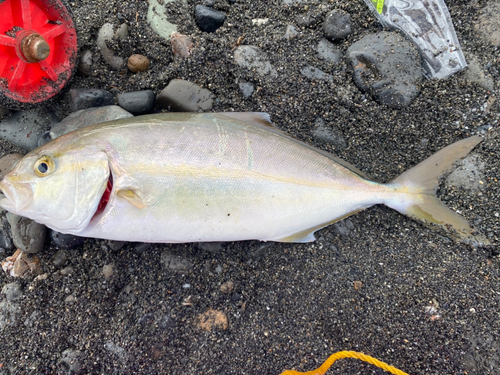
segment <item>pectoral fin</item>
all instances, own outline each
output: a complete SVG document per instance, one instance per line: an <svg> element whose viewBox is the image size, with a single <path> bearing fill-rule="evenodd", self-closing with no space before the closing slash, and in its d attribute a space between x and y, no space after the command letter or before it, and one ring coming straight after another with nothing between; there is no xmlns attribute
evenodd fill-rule
<svg viewBox="0 0 500 375"><path fill-rule="evenodd" d="M122 198L134 206L139 209L143 209L147 207L147 206L144 202L139 196L137 191L136 190L128 189L122 189L117 192L117 196Z"/></svg>

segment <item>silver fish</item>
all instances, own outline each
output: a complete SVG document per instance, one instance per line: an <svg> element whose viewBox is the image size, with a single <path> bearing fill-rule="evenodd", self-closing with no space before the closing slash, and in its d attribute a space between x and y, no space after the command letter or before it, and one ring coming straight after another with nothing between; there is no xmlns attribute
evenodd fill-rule
<svg viewBox="0 0 500 375"><path fill-rule="evenodd" d="M177 242L258 240L288 242L313 242L315 231L375 204L384 204L414 218L445 226L461 239L471 237L472 230L467 222L440 202L435 195L439 176L457 160L468 154L483 138L470 137L445 148L389 183L382 184L367 180L361 172L344 161L295 139L273 127L266 113L168 113L129 118L95 125L64 135L26 155L0 183L0 188L6 196L0 202L4 209L32 219L62 233L113 240L172 243Z"/></svg>

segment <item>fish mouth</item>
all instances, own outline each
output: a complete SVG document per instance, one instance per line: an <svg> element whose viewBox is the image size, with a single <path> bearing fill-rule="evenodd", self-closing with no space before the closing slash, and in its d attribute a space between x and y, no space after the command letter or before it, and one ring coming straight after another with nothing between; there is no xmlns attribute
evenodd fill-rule
<svg viewBox="0 0 500 375"><path fill-rule="evenodd" d="M0 182L0 190L3 194L0 201L0 206L9 211L14 213L22 211L33 199L33 192L30 184L28 183L13 182L5 178Z"/></svg>
<svg viewBox="0 0 500 375"><path fill-rule="evenodd" d="M98 216L103 213L107 206L113 189L113 176L111 172L110 171L105 191L104 192L100 199L97 209L93 216L91 220L93 220Z"/></svg>

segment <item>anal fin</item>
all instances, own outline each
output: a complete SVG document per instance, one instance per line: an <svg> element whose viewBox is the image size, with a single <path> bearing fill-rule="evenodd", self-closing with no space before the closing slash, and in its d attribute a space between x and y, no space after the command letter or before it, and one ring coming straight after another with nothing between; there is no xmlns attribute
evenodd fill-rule
<svg viewBox="0 0 500 375"><path fill-rule="evenodd" d="M316 240L314 233L318 230L342 220L365 209L366 207L360 209L349 213L339 218L334 219L326 223L320 224L311 228L298 232L287 237L280 239L274 239L270 241L283 242L303 243L312 242Z"/></svg>

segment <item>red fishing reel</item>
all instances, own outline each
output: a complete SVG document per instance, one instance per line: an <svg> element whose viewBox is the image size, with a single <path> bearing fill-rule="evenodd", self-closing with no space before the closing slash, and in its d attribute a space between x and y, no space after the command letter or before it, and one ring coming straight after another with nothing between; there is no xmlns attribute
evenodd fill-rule
<svg viewBox="0 0 500 375"><path fill-rule="evenodd" d="M14 103L29 104L42 102L56 95L69 80L74 69L77 57L77 37L73 22L68 10L63 4L61 0L0 0L0 104L8 105Z"/></svg>

